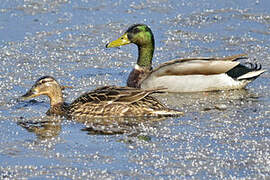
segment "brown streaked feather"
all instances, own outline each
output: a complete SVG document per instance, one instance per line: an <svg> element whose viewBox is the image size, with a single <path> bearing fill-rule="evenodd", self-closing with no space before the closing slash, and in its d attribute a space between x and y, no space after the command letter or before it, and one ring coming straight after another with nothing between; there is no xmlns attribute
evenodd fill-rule
<svg viewBox="0 0 270 180"><path fill-rule="evenodd" d="M155 93L163 93L164 88L160 88L145 90L127 87L107 86L106 87L98 88L92 92L86 93L81 96L71 103L69 107L69 117L76 118L106 117L111 117L124 116L128 117L143 116L169 116L182 115L182 113L178 111L170 109L161 104L158 100L148 95Z"/></svg>
<svg viewBox="0 0 270 180"><path fill-rule="evenodd" d="M101 104L97 104L93 105L92 103L77 104L73 106L70 112L70 117L77 119L77 118L82 119L84 119L96 117L129 117L150 116L175 116L184 114L180 112L175 110L169 109L160 103L154 98L150 96L146 96L146 97L140 100L130 104L117 103L105 104L107 105ZM156 111L161 111L169 113L167 114L161 115L156 114Z"/></svg>
<svg viewBox="0 0 270 180"><path fill-rule="evenodd" d="M105 87L99 88L92 92L89 92L84 94L75 100L71 105L78 103L82 104L84 102L96 104L99 103L105 104L118 103L130 104L136 101L138 101L150 94L156 92L162 92L160 91L165 89L163 88L153 89L142 91L141 89L137 89L128 87L107 86Z"/></svg>
<svg viewBox="0 0 270 180"><path fill-rule="evenodd" d="M115 102L130 104L141 100L145 98L149 95L153 93L163 93L162 89L163 90L167 88L156 88L154 89L150 89L142 91L141 89L131 89L129 90L129 94L126 94L120 93L118 98ZM126 91L127 91L126 87L125 89L123 89L121 88L119 92Z"/></svg>
<svg viewBox="0 0 270 180"><path fill-rule="evenodd" d="M176 114L174 115L179 115L182 113L172 110L168 109L168 108L161 104L158 100L153 97L149 96L146 96L146 97L130 104L126 104L114 102L114 103L103 105L105 104L97 104L93 105L92 103L77 104L72 107L72 111L70 111L71 117L76 118L85 119L93 117L122 117L149 116L154 115L155 111L164 110L162 111L167 111L172 113L171 115Z"/></svg>

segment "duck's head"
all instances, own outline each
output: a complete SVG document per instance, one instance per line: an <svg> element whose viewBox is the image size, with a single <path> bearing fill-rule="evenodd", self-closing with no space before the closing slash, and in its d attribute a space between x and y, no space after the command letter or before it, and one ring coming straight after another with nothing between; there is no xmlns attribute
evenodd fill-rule
<svg viewBox="0 0 270 180"><path fill-rule="evenodd" d="M28 92L22 96L23 101L24 100L36 97L41 95L45 95L49 97L51 101L51 103L56 104L61 102L62 100L62 90L60 85L59 84L53 77L49 76L44 76L40 78L39 78Z"/></svg>
<svg viewBox="0 0 270 180"><path fill-rule="evenodd" d="M132 43L136 44L139 47L149 46L154 46L154 38L153 34L151 30L147 25L143 24L135 24L128 28L128 29L121 37L116 40L111 42L106 45L107 48L114 47L116 47Z"/></svg>

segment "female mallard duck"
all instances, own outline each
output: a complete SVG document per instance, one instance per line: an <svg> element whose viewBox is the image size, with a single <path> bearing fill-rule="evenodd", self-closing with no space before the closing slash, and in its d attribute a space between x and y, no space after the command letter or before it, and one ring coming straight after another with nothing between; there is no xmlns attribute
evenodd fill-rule
<svg viewBox="0 0 270 180"><path fill-rule="evenodd" d="M246 59L245 55L238 55L221 58L194 58L178 59L167 62L152 70L152 61L154 50L154 37L152 31L147 25L141 24L137 24L128 28L128 30L118 39L107 44L107 48L120 46L132 43L136 44L138 47L139 55L135 67L130 74L127 83L128 87L134 87L146 89L150 89L164 87L169 92L187 92L206 91L223 90L244 88L248 83L254 80L266 70L261 70L261 67L256 64L251 64L251 68L235 61L241 59Z"/></svg>
<svg viewBox="0 0 270 180"><path fill-rule="evenodd" d="M84 94L79 97L75 100L69 105L64 102L62 93L62 89L58 82L52 77L48 76L44 76L37 80L36 82L28 92L22 96L23 99L27 99L42 95L47 95L50 99L50 108L47 113L49 115L59 115L64 116L68 118L90 118L97 117L101 118L106 117L127 117L150 116L169 116L180 115L183 113L178 111L170 109L161 104L158 100L151 96L150 94L158 92L158 90L143 90L134 88L126 87L106 86Z"/></svg>

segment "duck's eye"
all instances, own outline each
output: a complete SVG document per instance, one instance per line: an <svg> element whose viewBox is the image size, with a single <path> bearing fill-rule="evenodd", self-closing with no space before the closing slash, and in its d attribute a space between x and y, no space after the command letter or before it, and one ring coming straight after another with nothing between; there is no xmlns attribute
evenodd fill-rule
<svg viewBox="0 0 270 180"><path fill-rule="evenodd" d="M43 82L38 82L37 85L41 85L42 83Z"/></svg>
<svg viewBox="0 0 270 180"><path fill-rule="evenodd" d="M133 33L139 33L140 31L140 29L136 28L133 30Z"/></svg>

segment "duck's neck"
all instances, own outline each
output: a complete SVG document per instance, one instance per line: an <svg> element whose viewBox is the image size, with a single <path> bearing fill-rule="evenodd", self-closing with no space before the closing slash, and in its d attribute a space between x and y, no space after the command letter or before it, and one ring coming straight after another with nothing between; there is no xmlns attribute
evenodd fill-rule
<svg viewBox="0 0 270 180"><path fill-rule="evenodd" d="M137 63L135 67L130 74L127 81L127 86L132 87L140 88L142 82L148 75L151 72L152 68L152 60L155 46L154 37L152 33L151 33L149 37L150 37L148 42L143 44L138 44L134 43L138 46L138 56Z"/></svg>
<svg viewBox="0 0 270 180"><path fill-rule="evenodd" d="M56 115L64 115L64 103L63 96L60 86L59 89L57 89L49 94L48 95L50 99L50 108L47 113L47 114L51 115L55 114Z"/></svg>
<svg viewBox="0 0 270 180"><path fill-rule="evenodd" d="M137 65L139 65L141 67L149 69L152 67L152 61L154 50L154 42L144 45L138 45L138 51L139 53L137 61Z"/></svg>

